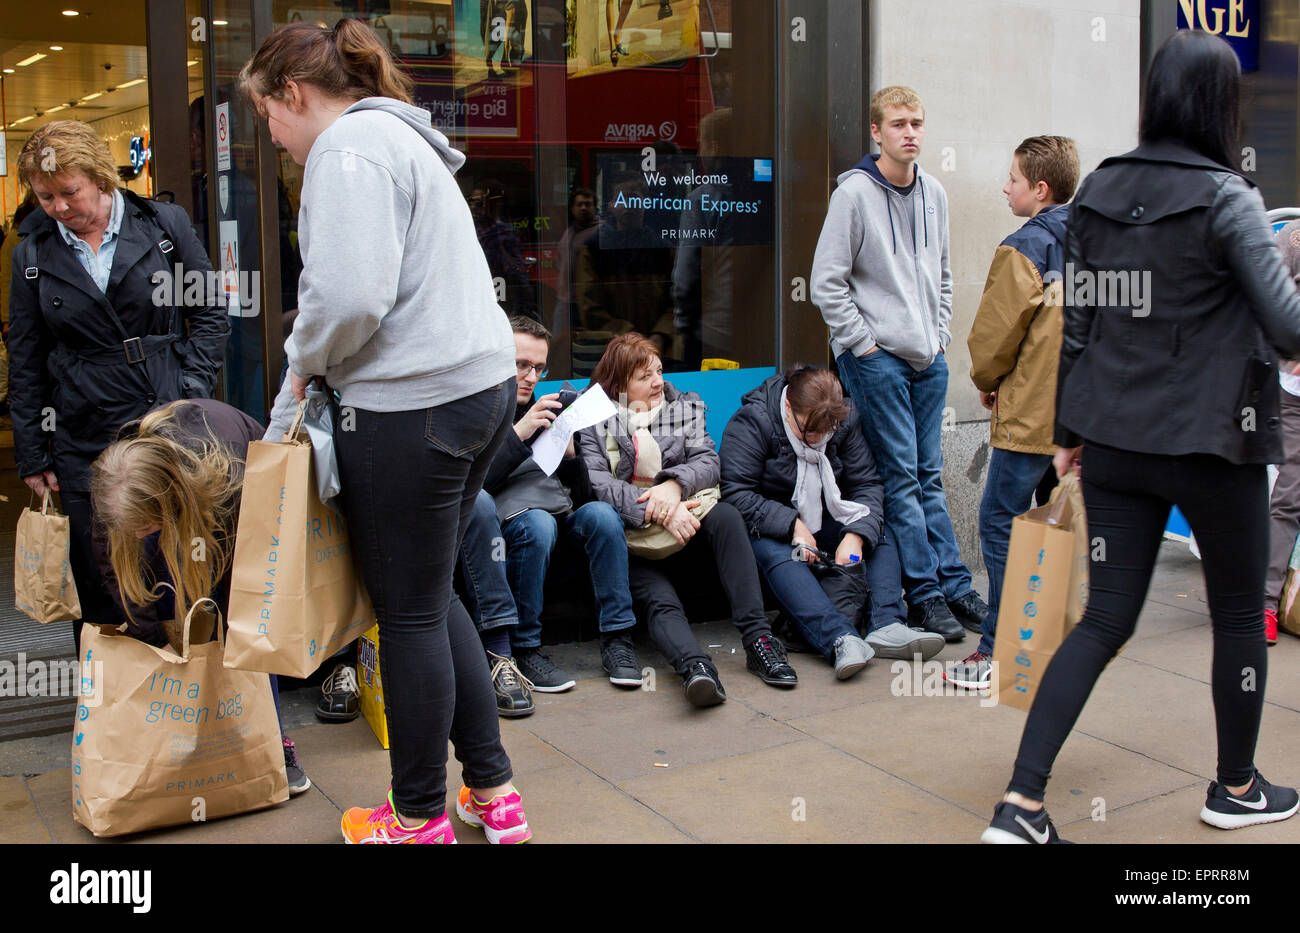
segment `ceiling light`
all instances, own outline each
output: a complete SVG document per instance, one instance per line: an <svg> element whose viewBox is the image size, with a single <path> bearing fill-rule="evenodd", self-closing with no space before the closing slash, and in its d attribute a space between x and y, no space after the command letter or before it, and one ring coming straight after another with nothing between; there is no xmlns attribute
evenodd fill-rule
<svg viewBox="0 0 1300 933"><path fill-rule="evenodd" d="M80 15L78 10L63 10L61 14L65 16L74 17Z"/></svg>
<svg viewBox="0 0 1300 933"><path fill-rule="evenodd" d="M46 114L58 112L68 108L66 104L62 104L55 107L48 108L45 112Z"/></svg>
<svg viewBox="0 0 1300 933"><path fill-rule="evenodd" d="M213 25L218 26L223 26L228 25L228 21L221 19L213 19Z"/></svg>
<svg viewBox="0 0 1300 933"><path fill-rule="evenodd" d="M116 89L122 89L132 87L144 83L146 79L144 78L138 78L133 80L116 86Z"/></svg>
<svg viewBox="0 0 1300 933"><path fill-rule="evenodd" d="M49 47L51 51L62 51L63 47L59 45L53 45Z"/></svg>
<svg viewBox="0 0 1300 933"><path fill-rule="evenodd" d="M15 69L11 68L7 68L3 69L3 74L11 74L15 73Z"/></svg>
<svg viewBox="0 0 1300 933"><path fill-rule="evenodd" d="M90 101L102 96L102 92L96 92L85 96L81 98L81 102L85 102Z"/></svg>
<svg viewBox="0 0 1300 933"><path fill-rule="evenodd" d="M43 53L37 53L17 63L20 68L34 63L48 56Z"/></svg>
<svg viewBox="0 0 1300 933"><path fill-rule="evenodd" d="M188 60L187 63L187 68L192 67L197 64L199 64L199 60Z"/></svg>
<svg viewBox="0 0 1300 933"><path fill-rule="evenodd" d="M34 115L29 115L27 116L16 120L10 125L18 125L29 121L35 118Z"/></svg>

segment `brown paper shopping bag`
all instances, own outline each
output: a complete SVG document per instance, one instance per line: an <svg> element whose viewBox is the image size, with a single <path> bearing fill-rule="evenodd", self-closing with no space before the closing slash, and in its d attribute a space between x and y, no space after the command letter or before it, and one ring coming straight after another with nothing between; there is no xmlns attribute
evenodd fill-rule
<svg viewBox="0 0 1300 933"><path fill-rule="evenodd" d="M53 507L51 493L46 490L39 512L30 506L20 514L16 532L14 585L16 608L41 623L77 620L81 618L81 608L70 565L70 520Z"/></svg>
<svg viewBox="0 0 1300 933"><path fill-rule="evenodd" d="M80 646L83 678L71 750L73 817L97 836L111 836L217 818L267 807L288 799L282 740L268 675L228 670L223 666L219 618L203 618L212 600L201 600L183 621L181 652L159 648L90 624L83 629ZM190 635L215 626L217 641L193 643Z"/></svg>
<svg viewBox="0 0 1300 933"><path fill-rule="evenodd" d="M1071 471L1054 490L1049 503L1014 518L1004 575L993 659L997 678L999 702L1028 711L1050 660L1071 629L1082 616L1088 593L1089 543L1082 494L1077 478Z"/></svg>
<svg viewBox="0 0 1300 933"><path fill-rule="evenodd" d="M226 666L302 678L309 677L325 659L355 639L376 622L370 599L353 566L348 530L341 516L320 501L311 444L297 419L283 443L255 441L249 445L233 559Z"/></svg>
<svg viewBox="0 0 1300 933"><path fill-rule="evenodd" d="M1294 635L1300 635L1300 601L1296 598L1300 589L1300 537L1298 537L1293 548L1278 605L1278 624L1280 629Z"/></svg>

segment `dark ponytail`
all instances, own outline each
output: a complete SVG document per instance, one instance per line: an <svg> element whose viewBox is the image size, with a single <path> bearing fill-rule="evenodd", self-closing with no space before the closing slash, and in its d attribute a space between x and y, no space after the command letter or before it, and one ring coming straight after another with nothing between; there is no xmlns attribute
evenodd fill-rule
<svg viewBox="0 0 1300 933"><path fill-rule="evenodd" d="M330 96L358 100L379 95L412 104L412 82L397 66L388 50L365 24L358 19L346 18L339 21L333 29L317 24L298 22L281 27L273 32L241 70L239 81L242 92L251 100L267 97L282 101L287 80L312 84Z"/></svg>

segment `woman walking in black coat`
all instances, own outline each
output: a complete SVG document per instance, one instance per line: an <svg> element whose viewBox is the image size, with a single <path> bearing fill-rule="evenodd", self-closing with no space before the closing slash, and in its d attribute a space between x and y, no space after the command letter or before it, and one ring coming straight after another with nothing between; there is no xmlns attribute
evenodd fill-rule
<svg viewBox="0 0 1300 933"><path fill-rule="evenodd" d="M1149 585L1171 504L1183 510L1200 547L1213 630L1212 688L1218 744L1217 780L1210 784L1201 820L1226 830L1289 818L1298 808L1294 789L1270 785L1254 766L1267 669L1263 601L1269 534L1267 463L1282 461L1277 354L1300 356L1300 299L1275 247L1260 194L1237 170L1239 65L1228 43L1205 32L1181 31L1164 44L1151 65L1136 151L1106 160L1078 189L1066 243L1064 330L1058 380L1056 469L1059 476L1079 462L1093 556L1087 610L1046 669L1026 724L1008 791L983 836L984 842L1043 843L1060 841L1042 805L1052 764L1103 669L1132 633ZM1004 596L1027 582L1006 580Z"/></svg>
<svg viewBox="0 0 1300 933"><path fill-rule="evenodd" d="M211 266L181 207L147 201L120 187L109 146L85 123L58 120L38 129L26 142L18 160L18 176L35 194L40 207L21 225L24 238L13 251L10 308L11 403L17 471L36 495L58 489L72 526L71 563L85 622L120 624L122 615L105 591L94 557L91 533L90 464L114 439L119 429L155 407L183 398L210 397L222 364L229 325L226 312L209 293ZM201 299L190 306L183 303L185 273L204 287L190 290Z"/></svg>

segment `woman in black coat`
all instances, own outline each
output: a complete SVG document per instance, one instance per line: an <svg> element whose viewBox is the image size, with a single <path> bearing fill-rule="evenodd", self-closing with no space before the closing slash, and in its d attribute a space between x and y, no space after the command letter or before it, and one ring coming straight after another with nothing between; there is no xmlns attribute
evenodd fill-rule
<svg viewBox="0 0 1300 933"><path fill-rule="evenodd" d="M117 172L106 143L85 123L58 120L39 129L28 139L18 160L19 178L34 191L40 208L21 225L24 238L13 252L10 307L11 402L17 471L37 496L51 488L59 491L72 528L71 562L85 621L119 624L122 617L103 587L92 549L89 466L123 425L144 415L149 409L182 398L210 397L222 364L229 327L226 311L217 304L211 266L180 207L145 200L118 187ZM189 290L199 301L184 305L185 274L202 285Z"/></svg>
<svg viewBox="0 0 1300 933"><path fill-rule="evenodd" d="M748 393L725 430L721 450L723 496L745 519L761 575L808 643L834 665L837 678L846 679L860 671L873 656L909 659L919 652L926 660L944 648L944 636L910 630L902 597L901 569L895 544L883 521L884 489L854 407L845 403L839 379L830 370L801 367L786 375L775 375ZM865 610L869 616L867 638L860 638L856 621ZM818 556L817 550L833 557L833 566Z"/></svg>
<svg viewBox="0 0 1300 933"><path fill-rule="evenodd" d="M1059 841L1042 803L1053 762L1103 669L1132 633L1147 592L1171 504L1183 511L1200 547L1213 630L1212 688L1218 745L1217 781L1211 783L1200 819L1223 830L1288 818L1298 810L1295 790L1269 784L1254 766L1267 669L1263 603L1269 532L1267 464L1282 460L1277 355L1300 357L1300 299L1276 249L1259 192L1237 169L1239 64L1224 40L1203 32L1181 31L1165 43L1150 66L1137 150L1105 161L1078 189L1067 234L1064 327L1058 381L1056 469L1059 476L1079 462L1092 555L1089 601L1084 615L1055 655L1038 686L1008 789L983 837L986 842L1042 843ZM1004 582L1003 600L1032 599L1033 576Z"/></svg>

